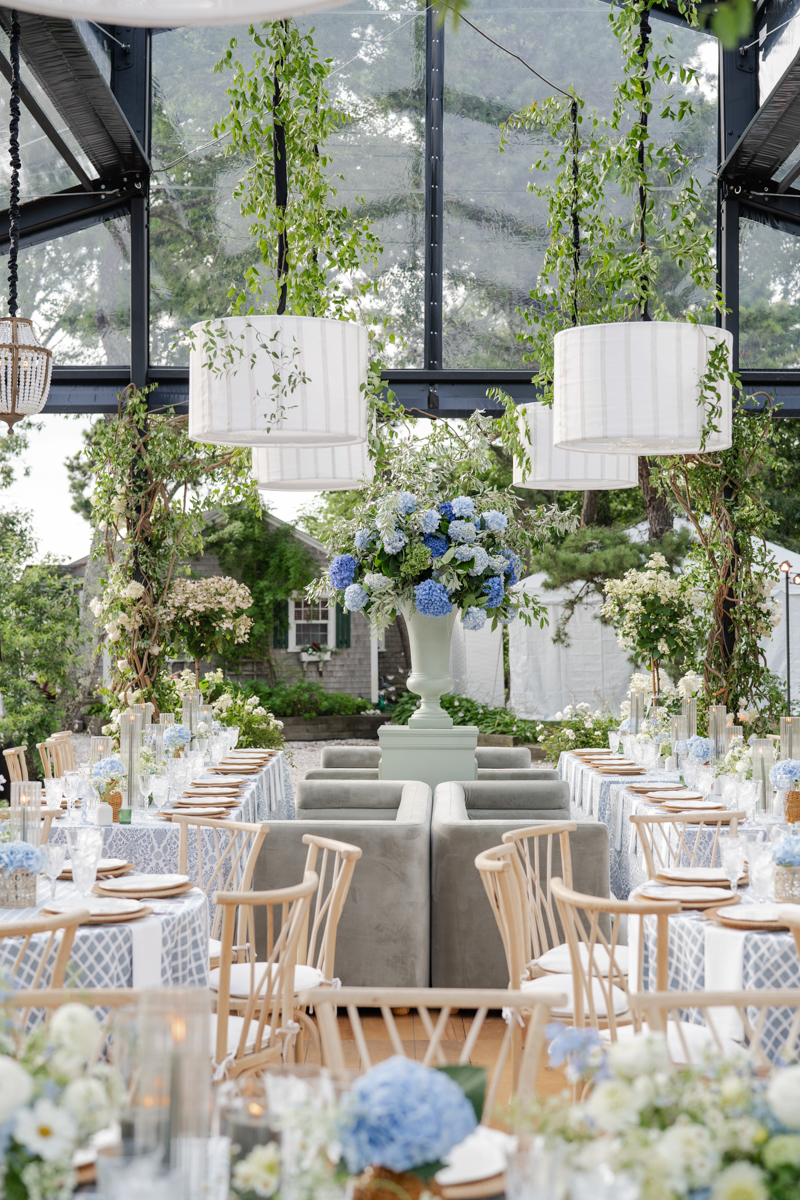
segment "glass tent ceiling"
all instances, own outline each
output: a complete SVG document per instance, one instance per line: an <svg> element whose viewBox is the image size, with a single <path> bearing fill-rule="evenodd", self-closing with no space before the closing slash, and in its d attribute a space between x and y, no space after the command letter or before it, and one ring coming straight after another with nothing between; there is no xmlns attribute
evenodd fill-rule
<svg viewBox="0 0 800 1200"><path fill-rule="evenodd" d="M21 13L23 73L21 309L54 353L54 382L45 412L116 412L116 393L129 382L159 384L152 403L186 405L189 361L179 333L195 321L226 314L227 291L255 258L251 237L232 194L245 165L213 140L211 130L225 108L225 75L212 71L233 36L247 31L223 26L146 30ZM400 342L385 377L406 406L453 416L488 407L486 388L498 383L518 399L534 398L518 312L537 278L546 240L545 212L528 187L539 148L531 136L515 135L501 156L498 127L514 112L549 94L544 84L465 24L439 31L422 0L355 0L307 20L323 57L334 61L330 88L351 116L328 149L343 202L371 215L383 246L376 310L389 315ZM698 67L697 115L688 136L717 230L719 274L746 389L774 393L784 416L800 416L800 0L758 0L755 31L736 51L720 52L713 37L689 29L676 14L653 12L654 38L672 37L674 54ZM572 83L591 107L608 112L619 64L604 0L473 0L470 19L562 87ZM0 9L0 126L8 125L8 10ZM8 252L8 213L0 211L0 255ZM8 187L7 157L0 152L0 194ZM684 282L665 282L677 299ZM445 117L434 123L437 99Z"/></svg>

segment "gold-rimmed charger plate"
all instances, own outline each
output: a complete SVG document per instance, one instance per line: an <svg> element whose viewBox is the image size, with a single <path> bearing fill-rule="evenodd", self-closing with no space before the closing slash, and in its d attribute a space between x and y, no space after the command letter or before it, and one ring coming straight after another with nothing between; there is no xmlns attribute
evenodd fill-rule
<svg viewBox="0 0 800 1200"><path fill-rule="evenodd" d="M679 902L683 911L701 911L711 908L718 908L727 907L740 903L741 899L741 893L729 893L729 897L725 899L708 895L708 899L703 899L702 894L703 890L709 893L718 889L712 887L704 888L694 884L683 888L676 884L662 885L668 887L674 894L669 895L637 892L636 899L647 901L666 902ZM689 886L693 886L695 890L691 898L683 899L680 894L681 891L689 892Z"/></svg>
<svg viewBox="0 0 800 1200"><path fill-rule="evenodd" d="M636 794L645 795L653 791L674 791L685 790L682 784L632 784L626 789Z"/></svg>
<svg viewBox="0 0 800 1200"><path fill-rule="evenodd" d="M646 773L645 769L640 767L602 767L596 768L603 774L625 776L631 776L642 775Z"/></svg>
<svg viewBox="0 0 800 1200"><path fill-rule="evenodd" d="M701 872L706 872L705 876L673 875L657 872L655 881L669 886L716 887L727 887L729 883L726 876L712 868L696 868ZM738 882L738 888L747 887L750 881L748 873L743 873ZM688 872L691 868L685 868Z"/></svg>
<svg viewBox="0 0 800 1200"><path fill-rule="evenodd" d="M725 911L720 912L718 907L713 907L705 910L705 918L713 921L727 928L755 932L785 932L789 927L778 919L772 920L763 918L750 920L741 918L739 912L729 914ZM777 909L777 905L765 905L745 904L743 909L764 909L769 911Z"/></svg>
<svg viewBox="0 0 800 1200"><path fill-rule="evenodd" d="M124 923L139 919L152 913L153 909L131 898L102 896L93 900L90 896L85 901L81 898L71 901L50 901L43 906L42 911L47 913L60 914L84 908L89 910L89 915L79 923L83 925L100 925Z"/></svg>
<svg viewBox="0 0 800 1200"><path fill-rule="evenodd" d="M176 889L152 890L143 890L133 888L129 891L118 891L110 892L103 889L102 884L96 883L92 890L95 895L108 896L117 896L121 898L145 900L156 898L169 898L183 896L197 886L191 882Z"/></svg>
<svg viewBox="0 0 800 1200"><path fill-rule="evenodd" d="M111 863L115 863L118 865L110 866L103 866L103 861L102 859L97 869L97 877L109 878L121 876L127 874L136 869L134 864L123 860L104 860ZM65 865L64 869L58 877L61 880L66 880L70 881L72 878L72 869L71 865Z"/></svg>
<svg viewBox="0 0 800 1200"><path fill-rule="evenodd" d="M230 817L232 814L230 809L216 808L183 808L162 812L163 819L171 822L175 816L190 816L205 818L221 819Z"/></svg>

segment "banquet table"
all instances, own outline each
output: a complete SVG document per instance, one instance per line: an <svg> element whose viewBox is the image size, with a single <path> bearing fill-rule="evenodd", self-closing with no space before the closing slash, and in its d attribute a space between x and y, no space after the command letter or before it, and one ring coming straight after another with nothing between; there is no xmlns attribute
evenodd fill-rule
<svg viewBox="0 0 800 1200"><path fill-rule="evenodd" d="M179 828L177 824L160 819L151 805L150 813L132 825L114 824L104 828L103 856L131 862L138 871L148 873L176 873L179 867ZM281 751L245 785L239 806L231 810L231 820L253 823L295 819L293 793L285 753ZM51 842L66 841L67 818L60 818L53 823L49 838ZM209 831L204 840L204 854L213 855L213 836ZM201 778L215 778L223 784L226 776L213 776L207 772ZM195 879L192 868L190 848L189 874Z"/></svg>
<svg viewBox="0 0 800 1200"><path fill-rule="evenodd" d="M78 928L67 968L66 985L70 987L116 988L203 987L208 986L209 903L201 889L195 888L181 896L145 902L154 910L152 915L119 924L83 925ZM49 934L34 935L14 980L17 987L30 986L45 950ZM49 881L39 877L37 905L26 909L0 908L0 925L34 919L50 896ZM21 944L17 938L5 938L0 944L0 978L15 960ZM56 896L59 900L75 900L75 907L81 907L81 896L72 882L57 883Z"/></svg>

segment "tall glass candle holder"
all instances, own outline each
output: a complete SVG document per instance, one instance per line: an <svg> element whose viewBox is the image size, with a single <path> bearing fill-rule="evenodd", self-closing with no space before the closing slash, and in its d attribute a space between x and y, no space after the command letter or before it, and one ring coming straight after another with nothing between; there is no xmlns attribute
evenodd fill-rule
<svg viewBox="0 0 800 1200"><path fill-rule="evenodd" d="M714 705L709 708L708 728L709 732L709 752L711 760L722 757L723 751L723 730L726 724L727 708L723 705Z"/></svg>
<svg viewBox="0 0 800 1200"><path fill-rule="evenodd" d="M191 697L188 693L183 697L182 704L182 723L191 733L193 737L196 726L196 716Z"/></svg>
<svg viewBox="0 0 800 1200"><path fill-rule="evenodd" d="M630 730L631 734L638 734L641 730L644 717L645 693L636 691L630 692Z"/></svg>
<svg viewBox="0 0 800 1200"><path fill-rule="evenodd" d="M38 846L41 841L42 817L42 784L38 781L11 782L9 830L12 841L23 841Z"/></svg>
<svg viewBox="0 0 800 1200"><path fill-rule="evenodd" d="M103 758L109 757L113 754L114 748L114 739L110 736L92 736L90 740L90 765L93 765Z"/></svg>
<svg viewBox="0 0 800 1200"><path fill-rule="evenodd" d="M782 716L780 720L780 756L782 760L800 758L800 717Z"/></svg>
<svg viewBox="0 0 800 1200"><path fill-rule="evenodd" d="M144 706L145 711L144 714L143 728L149 728L152 724L152 719L154 710L154 706L151 702L147 702Z"/></svg>
<svg viewBox="0 0 800 1200"><path fill-rule="evenodd" d="M139 808L143 801L138 787L139 769L139 760L141 744L141 728L142 714L129 711L121 714L120 719L120 758L124 765L126 774L122 784L123 800L123 807L133 809Z"/></svg>
<svg viewBox="0 0 800 1200"><path fill-rule="evenodd" d="M158 724L165 728L169 727L175 723L175 717L173 712L160 713Z"/></svg>
<svg viewBox="0 0 800 1200"><path fill-rule="evenodd" d="M752 748L753 780L761 783L761 793L759 801L759 810L763 812L767 810L768 805L767 798L772 796L772 789L769 778L769 773L773 765L773 742L768 738L754 740Z"/></svg>
<svg viewBox="0 0 800 1200"><path fill-rule="evenodd" d="M679 743L685 743L688 739L688 720L683 714L672 716L671 721L671 751L672 755L676 755L676 745Z"/></svg>
<svg viewBox="0 0 800 1200"><path fill-rule="evenodd" d="M688 727L688 739L697 735L697 698L694 696L682 701L682 716L687 717Z"/></svg>
<svg viewBox="0 0 800 1200"><path fill-rule="evenodd" d="M158 768L163 766L165 753L164 748L164 738L166 726L158 724L151 726L150 733L156 766Z"/></svg>

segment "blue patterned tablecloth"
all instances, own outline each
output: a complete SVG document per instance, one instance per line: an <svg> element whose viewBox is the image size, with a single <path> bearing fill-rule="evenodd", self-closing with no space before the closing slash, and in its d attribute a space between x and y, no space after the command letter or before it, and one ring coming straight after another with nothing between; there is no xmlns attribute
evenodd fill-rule
<svg viewBox="0 0 800 1200"><path fill-rule="evenodd" d="M148 905L154 909L153 915L126 923L78 927L64 984L69 987L125 988L134 987L208 987L209 904L204 893L195 889L179 897L151 900ZM15 987L31 985L46 948L50 934L38 934L33 936L15 978ZM24 909L0 909L0 926L34 918L50 896L49 882L41 876L38 882L38 902L35 907ZM0 981L15 960L22 944L18 938L5 938L0 944ZM80 907L81 897L72 883L57 883L57 899L75 899L75 906Z"/></svg>
<svg viewBox="0 0 800 1200"><path fill-rule="evenodd" d="M104 856L125 859L143 873L174 873L178 871L179 851L179 827L154 816L147 816L139 823L131 825L115 824L104 829ZM293 792L285 753L280 751L246 788L240 805L231 811L231 819L252 823L295 819ZM66 819L59 819L51 827L50 842L66 841ZM204 841L204 855L213 855L213 836L210 830ZM199 878L192 870L192 848L190 840L190 857L188 872L192 878Z"/></svg>

